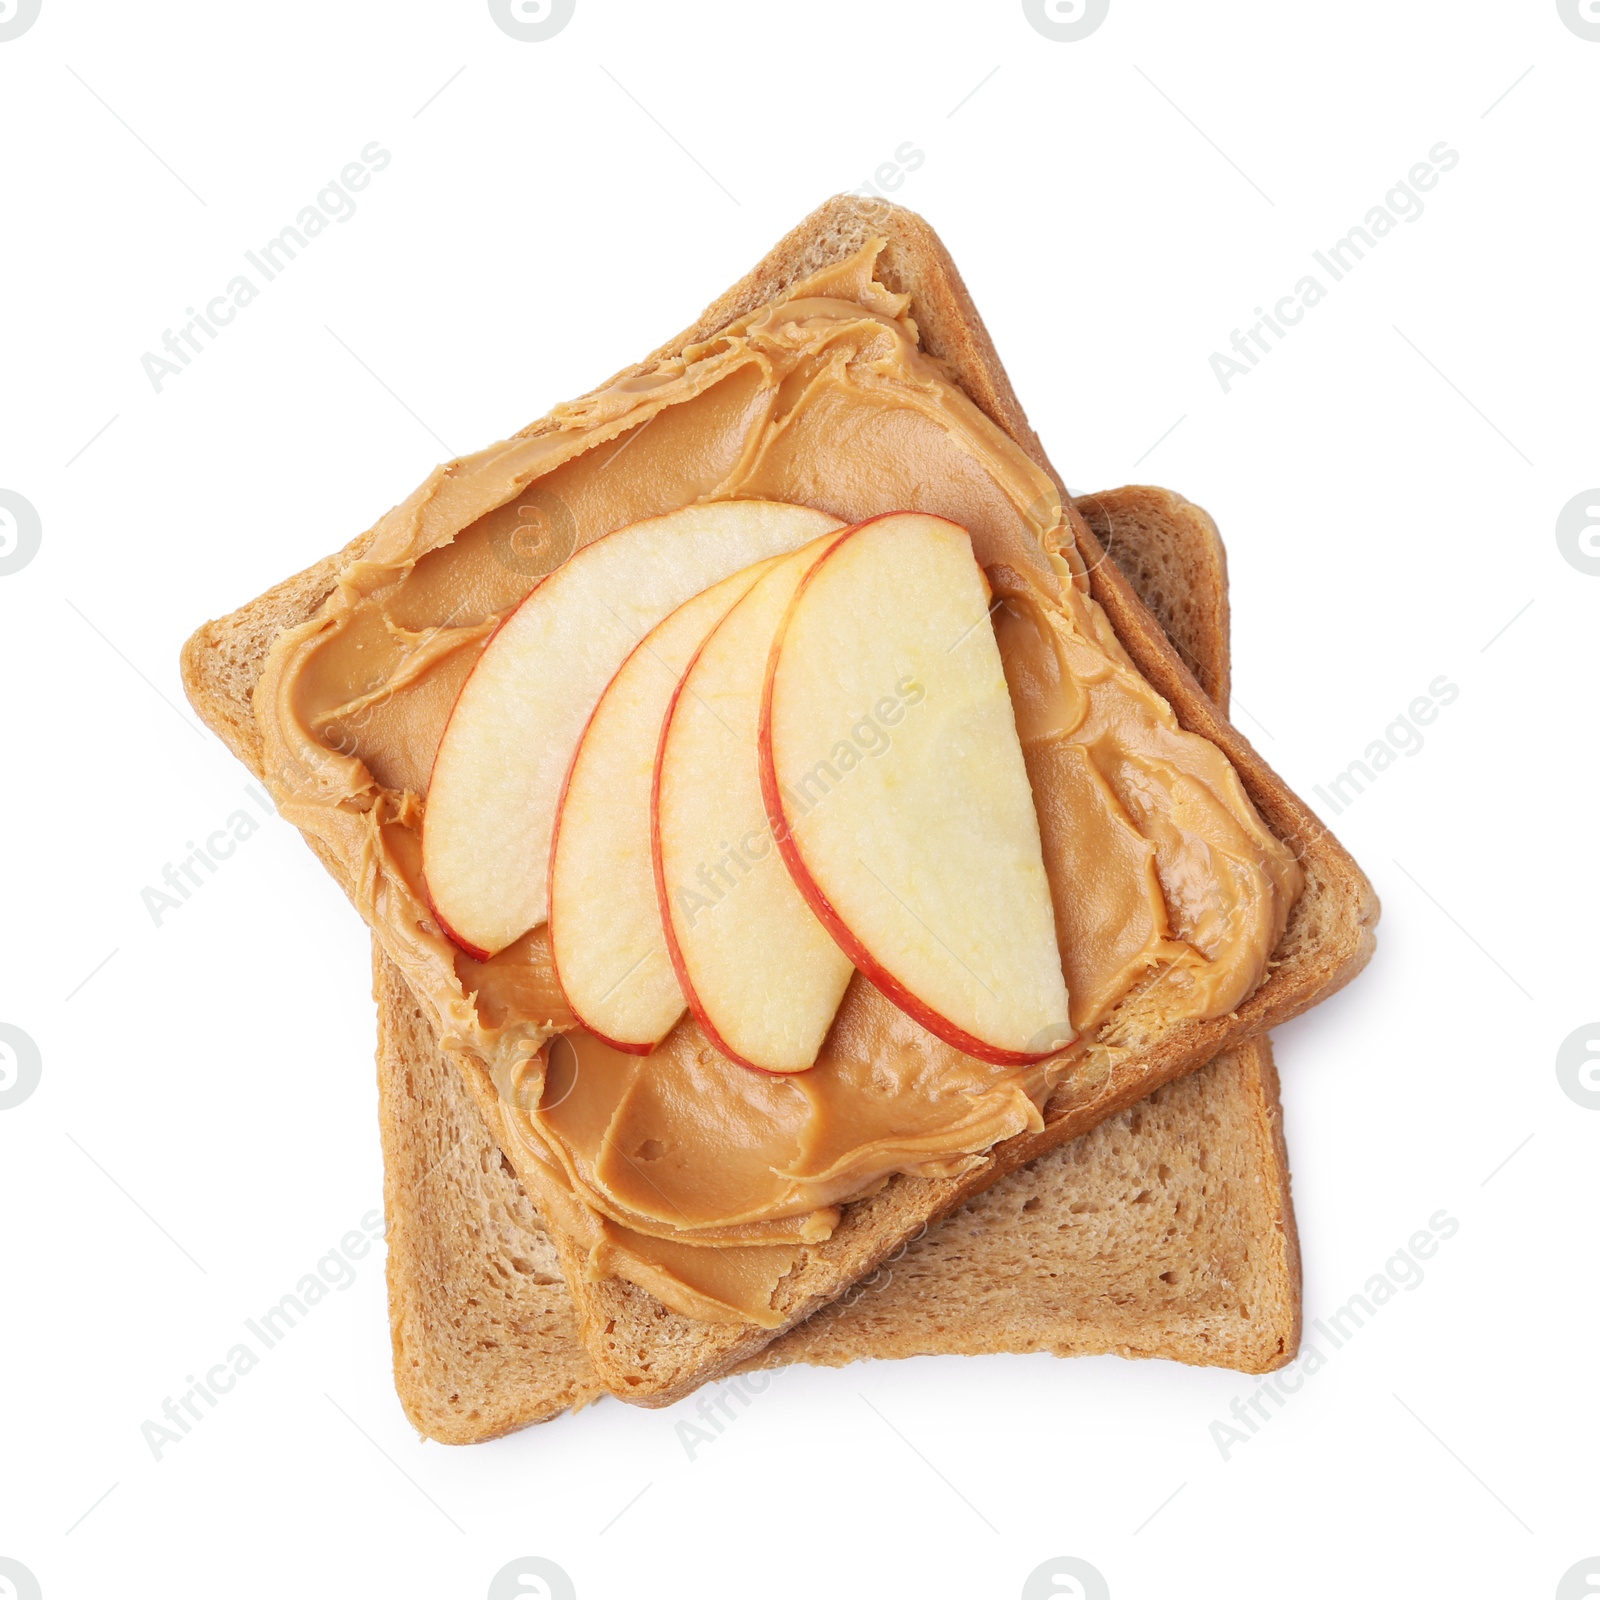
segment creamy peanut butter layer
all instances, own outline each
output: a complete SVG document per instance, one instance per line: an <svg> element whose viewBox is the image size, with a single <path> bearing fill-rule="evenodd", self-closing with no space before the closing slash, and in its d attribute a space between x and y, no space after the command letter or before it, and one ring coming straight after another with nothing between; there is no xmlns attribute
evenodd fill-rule
<svg viewBox="0 0 1600 1600"><path fill-rule="evenodd" d="M587 1246L593 1275L626 1277L689 1316L777 1325L771 1295L807 1245L828 1237L844 1207L901 1173L938 1178L968 1171L995 1142L1040 1127L1051 1089L1109 1047L1119 1007L1136 995L1145 1025L1224 1015L1259 985L1302 881L1292 854L1262 823L1223 752L1185 729L1133 665L1089 591L1050 479L921 352L906 300L873 280L876 243L703 342L562 408L521 435L442 468L385 519L314 618L275 641L256 695L270 786L286 817L361 867L355 898L392 957L436 1013L446 1045L480 1057L500 1090L511 1159L545 1213ZM432 917L421 878L419 833L433 757L458 690L498 622L570 552L628 523L694 502L732 497L809 504L848 523L893 510L931 511L965 526L995 593L994 624L1036 805L1077 1043L1062 1056L1026 1067L994 1067L933 1038L856 974L814 1068L785 1078L754 1072L725 1060L687 1016L649 1057L620 1053L577 1028L555 982L544 925L485 962L455 948ZM705 915L737 887L737 863L708 864Z"/></svg>

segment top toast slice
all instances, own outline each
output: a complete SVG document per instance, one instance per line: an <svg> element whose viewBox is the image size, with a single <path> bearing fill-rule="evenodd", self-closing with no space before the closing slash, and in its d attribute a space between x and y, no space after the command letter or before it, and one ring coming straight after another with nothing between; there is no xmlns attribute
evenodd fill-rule
<svg viewBox="0 0 1600 1600"><path fill-rule="evenodd" d="M1169 1026L1157 1036L1135 1040L1096 1082L1080 1082L1046 1106L1044 1131L999 1144L974 1170L954 1180L894 1179L876 1195L849 1207L831 1239L811 1247L773 1298L781 1327L701 1323L673 1312L646 1292L621 1281L588 1282L581 1250L563 1235L558 1241L590 1355L607 1388L639 1403L663 1405L738 1364L848 1288L928 1224L1038 1154L1074 1136L1236 1043L1308 1008L1352 978L1371 953L1377 904L1370 886L1348 855L1214 706L1068 498L1028 424L965 288L939 240L919 217L886 203L841 197L821 207L657 356L674 353L771 300L805 277L882 237L877 276L894 292L908 294L924 348L943 361L956 382L1056 483L1096 598L1133 661L1187 729L1207 737L1227 754L1263 820L1296 853L1306 881L1265 981L1233 1014ZM239 717L235 703L207 714L210 684L258 675L262 657L279 630L315 611L341 567L361 547L361 540L229 617L201 628L184 649L185 680L197 708L236 750L260 764L259 731ZM498 1130L498 1099L482 1065L464 1054L459 1059L475 1101ZM338 880L350 889L357 865L319 850Z"/></svg>

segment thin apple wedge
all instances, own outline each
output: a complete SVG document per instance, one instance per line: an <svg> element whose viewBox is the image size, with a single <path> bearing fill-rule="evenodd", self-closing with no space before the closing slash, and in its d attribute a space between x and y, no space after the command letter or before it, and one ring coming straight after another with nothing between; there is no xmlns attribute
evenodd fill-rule
<svg viewBox="0 0 1600 1600"><path fill-rule="evenodd" d="M635 644L677 606L721 579L757 561L787 552L837 525L836 519L801 506L757 501L728 501L696 505L624 527L585 546L536 586L493 636L459 693L435 758L427 795L423 834L423 871L430 902L452 940L484 960L546 920L550 847L558 797L582 731L602 692Z"/></svg>
<svg viewBox="0 0 1600 1600"><path fill-rule="evenodd" d="M601 697L578 746L558 808L550 868L550 951L558 980L572 1012L584 1028L616 1049L644 1055L668 1033L686 1009L657 906L651 842L651 790L661 728L679 681L708 634L774 563L769 561L746 568L684 603L654 628L629 655Z"/></svg>
<svg viewBox="0 0 1600 1600"><path fill-rule="evenodd" d="M703 1030L722 1053L743 1065L774 1073L801 1072L813 1065L852 973L850 961L808 908L775 850L761 796L757 744L764 665L792 596L808 571L842 534L815 541L772 567L710 634L679 683L661 733L652 800L654 867L662 925L681 988Z"/></svg>
<svg viewBox="0 0 1600 1600"><path fill-rule="evenodd" d="M769 653L759 735L763 799L784 860L807 903L868 980L931 1032L966 1053L1001 1064L1019 1064L1053 1055L1073 1038L1038 823L988 606L989 592L965 529L930 514L896 513L861 523L841 535L798 587Z"/></svg>

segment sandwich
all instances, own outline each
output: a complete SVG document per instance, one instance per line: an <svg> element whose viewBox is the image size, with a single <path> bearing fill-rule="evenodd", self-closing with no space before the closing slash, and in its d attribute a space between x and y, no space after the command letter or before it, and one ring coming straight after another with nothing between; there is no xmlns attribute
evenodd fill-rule
<svg viewBox="0 0 1600 1600"><path fill-rule="evenodd" d="M883 203L835 200L805 222L685 333L642 363L500 445L450 464L344 551L193 637L184 654L190 696L248 759L351 896L551 1241L592 1373L610 1393L658 1405L757 1358L997 1181L1348 982L1370 953L1377 903L1358 868L1207 697L1048 467L949 258L921 220ZM653 716L660 724L642 792L640 750ZM655 894L637 893L643 838Z"/></svg>

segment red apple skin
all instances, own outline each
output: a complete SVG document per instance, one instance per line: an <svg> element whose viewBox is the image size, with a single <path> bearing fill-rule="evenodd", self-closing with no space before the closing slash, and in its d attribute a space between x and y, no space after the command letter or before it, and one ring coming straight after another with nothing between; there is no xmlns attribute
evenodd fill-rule
<svg viewBox="0 0 1600 1600"><path fill-rule="evenodd" d="M432 916L448 940L475 960L485 962L491 959L490 953L473 945L455 931L440 912L427 887L424 873L423 891Z"/></svg>
<svg viewBox="0 0 1600 1600"><path fill-rule="evenodd" d="M772 695L778 661L789 624L809 583L836 553L864 529L888 516L903 513L885 513L849 528L806 574L791 600L770 651L763 682L758 739L758 760L761 791L769 823L783 860L804 900L855 966L889 1000L929 1032L967 1055L1001 1066L1025 1066L1061 1054L1061 1048L1035 1053L1004 1050L978 1039L938 1013L909 991L880 963L845 924L823 890L810 875L792 833L778 781L772 744Z"/></svg>
<svg viewBox="0 0 1600 1600"><path fill-rule="evenodd" d="M744 1068L773 1077L792 1077L798 1074L780 1072L763 1067L741 1056L720 1033L706 1011L691 980L684 955L673 926L660 841L659 810L661 777L668 732L683 688L710 638L709 633L691 658L674 690L663 719L653 770L650 803L652 861L658 908L672 966L692 1014L715 1049L730 1061Z"/></svg>
<svg viewBox="0 0 1600 1600"><path fill-rule="evenodd" d="M655 1043L642 1044L613 1039L596 1027L583 1015L562 981L554 934L554 905L552 900L549 946L553 972L566 1004L581 1028L603 1043L620 1052L641 1057L647 1056L655 1049ZM599 707L598 700L586 722L574 751L573 759L563 780L556 804L550 851L550 882L554 883L554 865L564 814L567 795L577 760ZM622 666L632 659L634 652L630 651Z"/></svg>

